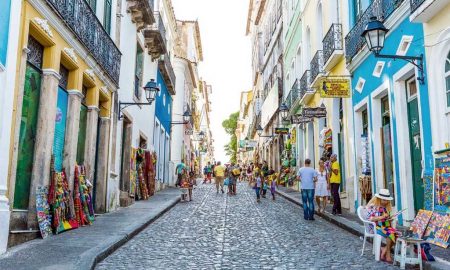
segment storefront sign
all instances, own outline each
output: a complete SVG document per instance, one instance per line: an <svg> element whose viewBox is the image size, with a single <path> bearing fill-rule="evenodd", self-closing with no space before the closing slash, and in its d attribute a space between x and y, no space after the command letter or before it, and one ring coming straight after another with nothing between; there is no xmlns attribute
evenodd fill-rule
<svg viewBox="0 0 450 270"><path fill-rule="evenodd" d="M283 134L281 135L289 134L289 129L287 128L275 128L275 134Z"/></svg>
<svg viewBox="0 0 450 270"><path fill-rule="evenodd" d="M193 135L193 130L185 130L185 135Z"/></svg>
<svg viewBox="0 0 450 270"><path fill-rule="evenodd" d="M350 90L351 88L349 79L339 78L325 78L322 82L320 89L320 96L323 98L349 98L350 96L351 91Z"/></svg>
<svg viewBox="0 0 450 270"><path fill-rule="evenodd" d="M251 140L247 141L247 147L250 148L255 148L257 146L258 142L254 140Z"/></svg>
<svg viewBox="0 0 450 270"><path fill-rule="evenodd" d="M312 121L313 121L313 119L309 117L305 117L302 115L297 115L299 114L291 116L291 123L294 124L299 124L308 123Z"/></svg>
<svg viewBox="0 0 450 270"><path fill-rule="evenodd" d="M302 115L303 117L316 118L321 118L326 117L327 114L326 109L325 107L317 107L313 108L303 108Z"/></svg>

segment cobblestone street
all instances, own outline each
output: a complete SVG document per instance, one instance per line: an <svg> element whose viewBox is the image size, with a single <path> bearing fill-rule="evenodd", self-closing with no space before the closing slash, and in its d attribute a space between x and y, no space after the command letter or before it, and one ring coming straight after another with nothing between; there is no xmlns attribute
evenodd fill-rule
<svg viewBox="0 0 450 270"><path fill-rule="evenodd" d="M389 265L382 262L375 262L368 248L364 256L360 257L362 242L359 238L317 217L315 221L304 221L301 208L279 197L274 201L268 198L257 205L253 189L248 188L247 183L240 183L237 196L230 197L225 194L216 194L214 184L199 185L194 191L193 201L189 203L181 203L151 225L98 265L96 269L262 269L301 269L305 268L373 269L389 269Z"/></svg>

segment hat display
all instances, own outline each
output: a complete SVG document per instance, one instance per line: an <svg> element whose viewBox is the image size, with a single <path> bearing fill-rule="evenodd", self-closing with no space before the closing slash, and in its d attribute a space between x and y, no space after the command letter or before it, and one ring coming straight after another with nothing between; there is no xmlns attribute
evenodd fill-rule
<svg viewBox="0 0 450 270"><path fill-rule="evenodd" d="M393 197L391 195L389 190L387 189L380 189L380 190L376 195L375 193L375 197L385 200L389 200L389 201L393 200Z"/></svg>

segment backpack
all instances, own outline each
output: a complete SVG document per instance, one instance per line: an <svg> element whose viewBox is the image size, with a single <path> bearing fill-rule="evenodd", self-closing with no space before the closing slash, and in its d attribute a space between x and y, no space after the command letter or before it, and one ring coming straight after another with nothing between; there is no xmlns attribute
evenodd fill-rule
<svg viewBox="0 0 450 270"><path fill-rule="evenodd" d="M233 170L232 168L232 174L235 176L241 175L239 174L241 173L239 168L234 168Z"/></svg>

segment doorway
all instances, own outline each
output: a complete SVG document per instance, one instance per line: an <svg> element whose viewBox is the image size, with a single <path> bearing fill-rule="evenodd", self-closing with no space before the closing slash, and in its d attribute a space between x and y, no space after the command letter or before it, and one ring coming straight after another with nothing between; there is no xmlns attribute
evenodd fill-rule
<svg viewBox="0 0 450 270"><path fill-rule="evenodd" d="M412 177L414 198L414 208L416 212L423 208L424 202L424 188L422 178L422 160L420 124L420 120L418 104L417 91L417 86L415 78L406 81L407 101L408 120L409 132L409 138L411 158Z"/></svg>
<svg viewBox="0 0 450 270"><path fill-rule="evenodd" d="M380 131L381 135L381 140L383 163L383 167L384 187L389 190L391 195L395 198L395 193L393 171L393 160L392 147L390 117L390 111L389 98L390 97L386 96L381 99L381 110L382 126ZM391 204L395 205L395 200L393 200Z"/></svg>

